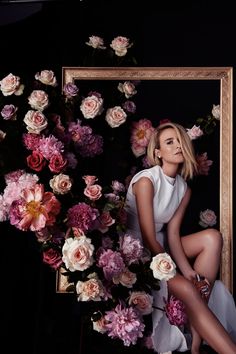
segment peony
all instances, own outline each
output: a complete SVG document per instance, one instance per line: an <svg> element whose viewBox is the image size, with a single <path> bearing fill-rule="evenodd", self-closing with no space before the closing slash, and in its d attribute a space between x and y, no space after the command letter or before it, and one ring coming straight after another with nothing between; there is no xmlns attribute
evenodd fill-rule
<svg viewBox="0 0 236 354"><path fill-rule="evenodd" d="M200 225L205 228L210 227L216 224L217 223L217 219L216 215L213 210L207 209L205 210L200 212L200 218L199 225Z"/></svg>
<svg viewBox="0 0 236 354"><path fill-rule="evenodd" d="M165 280L167 281L174 277L176 273L176 266L169 254L165 253L160 253L153 257L151 262L150 267L153 271L153 274L154 278L161 280Z"/></svg>

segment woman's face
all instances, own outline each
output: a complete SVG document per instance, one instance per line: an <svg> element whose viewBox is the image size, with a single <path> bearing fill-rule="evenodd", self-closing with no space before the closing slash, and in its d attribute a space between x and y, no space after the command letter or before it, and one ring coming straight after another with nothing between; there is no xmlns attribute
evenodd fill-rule
<svg viewBox="0 0 236 354"><path fill-rule="evenodd" d="M184 158L182 153L181 148L179 141L179 140L175 131L173 128L167 128L160 133L160 148L155 151L156 155L161 158L162 164L164 165L165 163L174 164L179 164L184 162Z"/></svg>

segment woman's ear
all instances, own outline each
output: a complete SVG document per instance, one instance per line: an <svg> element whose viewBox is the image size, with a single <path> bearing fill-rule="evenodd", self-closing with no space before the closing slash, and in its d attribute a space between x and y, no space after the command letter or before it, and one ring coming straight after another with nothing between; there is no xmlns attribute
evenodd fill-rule
<svg viewBox="0 0 236 354"><path fill-rule="evenodd" d="M155 157L159 158L160 160L161 158L160 150L156 148L154 152L155 153Z"/></svg>

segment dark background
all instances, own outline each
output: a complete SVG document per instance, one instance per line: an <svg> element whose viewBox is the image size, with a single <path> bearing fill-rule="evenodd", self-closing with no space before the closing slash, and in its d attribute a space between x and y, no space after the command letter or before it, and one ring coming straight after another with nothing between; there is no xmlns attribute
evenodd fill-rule
<svg viewBox="0 0 236 354"><path fill-rule="evenodd" d="M52 1L0 2L0 65L1 77L10 72L20 74L26 72L30 75L40 70L51 69L60 77L62 66L83 66L84 43L92 35L102 36L108 42L118 35L126 36L135 42L134 52L138 65L143 67L194 66L235 66L235 37L236 29L234 12L231 5L226 0L217 4L213 1L144 1L102 0L93 1L89 0L77 1ZM99 353L105 350L100 336L95 336L89 346L87 340L80 342L81 330L86 337L87 331L81 324L81 310L72 295L55 294L55 274L42 264L36 241L7 225L1 232L1 292L2 296L0 317L2 322L1 343L7 345L6 354L22 350L26 354L76 354Z"/></svg>

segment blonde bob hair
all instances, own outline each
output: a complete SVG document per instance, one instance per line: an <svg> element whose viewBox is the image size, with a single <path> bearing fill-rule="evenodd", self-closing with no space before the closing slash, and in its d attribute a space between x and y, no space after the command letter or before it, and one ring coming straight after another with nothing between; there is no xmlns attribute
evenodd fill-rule
<svg viewBox="0 0 236 354"><path fill-rule="evenodd" d="M166 129L171 128L175 130L177 137L179 141L182 153L184 158L184 162L180 166L179 174L186 180L190 179L196 174L198 170L197 163L195 156L194 148L191 140L187 133L185 128L179 124L171 122L167 122L162 124L158 126L152 135L149 142L147 149L147 158L150 165L153 166L157 165L162 166L162 160L155 155L155 149L160 149L160 136L162 132Z"/></svg>

